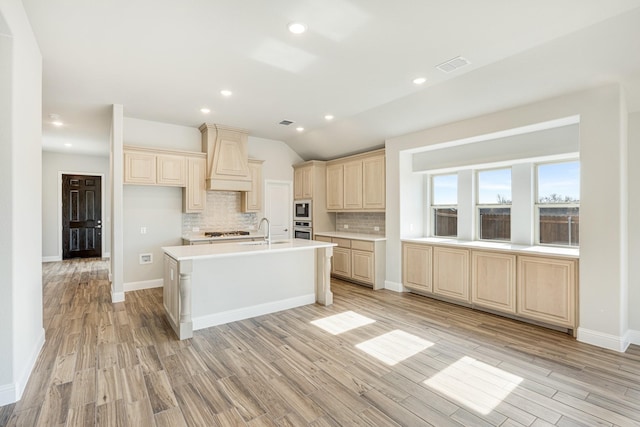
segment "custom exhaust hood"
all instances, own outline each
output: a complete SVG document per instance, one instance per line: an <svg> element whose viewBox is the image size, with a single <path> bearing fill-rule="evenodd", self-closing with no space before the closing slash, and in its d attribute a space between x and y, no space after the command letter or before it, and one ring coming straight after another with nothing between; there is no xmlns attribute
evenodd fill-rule
<svg viewBox="0 0 640 427"><path fill-rule="evenodd" d="M244 130L221 125L204 123L199 128L202 134L202 151L206 153L207 159L206 178L206 190L231 191L251 191L252 185L248 164L248 132Z"/></svg>

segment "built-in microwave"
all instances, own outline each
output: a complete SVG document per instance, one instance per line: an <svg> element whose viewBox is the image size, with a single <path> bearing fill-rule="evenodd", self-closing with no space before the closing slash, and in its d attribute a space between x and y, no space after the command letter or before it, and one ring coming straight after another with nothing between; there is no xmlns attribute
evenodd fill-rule
<svg viewBox="0 0 640 427"><path fill-rule="evenodd" d="M307 221L312 221L311 215L312 209L311 211L311 206L312 200L296 200L294 203L294 221L300 221L298 220Z"/></svg>

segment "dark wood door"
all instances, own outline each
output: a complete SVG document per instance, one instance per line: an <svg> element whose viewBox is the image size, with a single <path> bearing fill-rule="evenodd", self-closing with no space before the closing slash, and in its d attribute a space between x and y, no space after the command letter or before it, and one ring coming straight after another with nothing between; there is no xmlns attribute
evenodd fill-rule
<svg viewBox="0 0 640 427"><path fill-rule="evenodd" d="M62 207L63 213L62 217L63 235L63 259L101 257L102 237L101 198L101 176L63 175L62 192Z"/></svg>

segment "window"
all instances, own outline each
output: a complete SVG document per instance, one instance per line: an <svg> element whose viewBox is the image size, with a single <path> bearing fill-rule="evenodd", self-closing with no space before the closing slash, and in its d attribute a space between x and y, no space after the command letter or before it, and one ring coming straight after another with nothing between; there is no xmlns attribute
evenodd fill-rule
<svg viewBox="0 0 640 427"><path fill-rule="evenodd" d="M537 188L536 203L537 225L537 243L550 245L579 246L579 241L580 165L578 160L569 162L540 164L536 167L537 175Z"/></svg>
<svg viewBox="0 0 640 427"><path fill-rule="evenodd" d="M501 169L479 171L477 175L477 199L478 221L478 238L481 240L487 240L510 241L511 237L511 168Z"/></svg>
<svg viewBox="0 0 640 427"><path fill-rule="evenodd" d="M456 173L451 175L437 175L432 177L432 207L433 229L433 235L441 237L457 237L457 220L458 218L457 199L458 177Z"/></svg>

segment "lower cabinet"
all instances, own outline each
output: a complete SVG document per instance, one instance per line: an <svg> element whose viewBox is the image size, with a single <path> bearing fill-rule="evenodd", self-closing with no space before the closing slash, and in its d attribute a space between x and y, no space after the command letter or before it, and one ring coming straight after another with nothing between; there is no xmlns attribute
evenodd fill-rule
<svg viewBox="0 0 640 427"><path fill-rule="evenodd" d="M334 247L333 252L331 273L333 276L359 283L370 285L376 290L384 288L385 270L385 243L383 240L369 241L319 235L315 235L313 239L337 244L339 246Z"/></svg>
<svg viewBox="0 0 640 427"><path fill-rule="evenodd" d="M540 321L572 328L576 326L576 263L571 260L552 259L539 257L520 256L518 260L518 314Z"/></svg>
<svg viewBox="0 0 640 427"><path fill-rule="evenodd" d="M514 314L516 313L516 256L511 254L476 251L471 251L471 302L475 305Z"/></svg>
<svg viewBox="0 0 640 427"><path fill-rule="evenodd" d="M340 247L335 247L333 251L332 266L331 273L337 276L348 278L351 278L351 250Z"/></svg>
<svg viewBox="0 0 640 427"><path fill-rule="evenodd" d="M575 330L577 326L577 317L578 261L573 258L567 258L521 254L517 252L503 252L408 242L403 242L402 278L404 287L429 295L445 297L449 300L471 303L475 307L482 308L548 324Z"/></svg>
<svg viewBox="0 0 640 427"><path fill-rule="evenodd" d="M459 249L443 247L434 247L433 254L433 292L435 294L462 301L469 302L469 251L465 249Z"/></svg>
<svg viewBox="0 0 640 427"><path fill-rule="evenodd" d="M433 250L431 246L412 244L403 244L403 285L409 288L427 292L432 292L432 252Z"/></svg>

